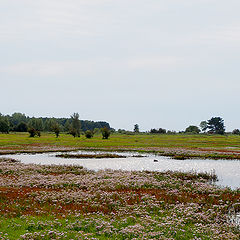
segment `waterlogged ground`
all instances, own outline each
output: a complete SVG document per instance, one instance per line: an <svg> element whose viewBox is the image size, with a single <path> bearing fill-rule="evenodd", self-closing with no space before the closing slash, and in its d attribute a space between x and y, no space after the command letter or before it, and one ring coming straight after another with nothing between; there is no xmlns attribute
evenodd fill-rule
<svg viewBox="0 0 240 240"><path fill-rule="evenodd" d="M140 155L136 152L108 152L74 151L76 152L60 153L23 154L5 155L7 157L16 159L26 164L31 163L49 165L53 164L70 165L80 165L91 170L103 170L108 169L117 170L140 171L148 170L149 171L182 171L187 172L191 171L198 172L206 172L210 173L213 172L217 175L218 181L214 183L224 187L228 186L234 189L240 188L240 175L239 171L240 167L240 160L224 160L202 159L194 159L178 160L167 157L161 156L155 154L143 153Z"/></svg>
<svg viewBox="0 0 240 240"><path fill-rule="evenodd" d="M240 233L235 224L229 222L229 209L240 200L240 191L224 189L208 184L209 176L205 174L194 175L189 173L169 172L162 173L145 171L130 171L108 170L95 172L76 166L52 166L25 164L1 158L0 163L0 239L240 239Z"/></svg>

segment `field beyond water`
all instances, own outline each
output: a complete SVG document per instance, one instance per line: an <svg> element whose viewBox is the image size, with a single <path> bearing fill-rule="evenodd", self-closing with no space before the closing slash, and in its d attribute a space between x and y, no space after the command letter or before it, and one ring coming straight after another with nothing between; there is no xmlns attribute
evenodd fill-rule
<svg viewBox="0 0 240 240"><path fill-rule="evenodd" d="M79 166L58 166L28 165L9 159L4 158L4 154L22 152L69 151L75 149L127 150L133 150L143 152L153 151L159 154L177 157L205 157L210 156L218 158L238 159L240 151L240 136L172 135L113 135L107 140L102 140L100 136L96 136L92 139L80 138L74 138L69 135L62 135L57 139L51 134L44 134L39 138L29 138L27 134L0 134L0 151L2 155L0 159L0 239L125 239L240 239L240 229L232 222L229 213L233 206L240 201L240 190L232 190L228 188L219 188L208 183L216 176L205 174L200 174L173 172L167 172L161 173L144 171L140 172L118 171L109 170L94 172Z"/></svg>
<svg viewBox="0 0 240 240"><path fill-rule="evenodd" d="M161 155L174 157L177 158L195 158L193 157L220 159L224 158L227 159L240 159L240 136L230 135L223 136L219 135L169 135L165 134L161 135L151 135L147 134L131 135L112 134L108 140L102 140L101 135L95 135L92 139L88 139L83 136L79 138L74 138L70 135L66 134L61 134L59 138L57 138L52 134L43 133L41 137L30 138L27 133L20 134L18 133L12 133L10 134L0 134L0 154L24 152L44 152L48 151L82 149L117 151L122 151L126 150L130 151L149 152L154 152Z"/></svg>

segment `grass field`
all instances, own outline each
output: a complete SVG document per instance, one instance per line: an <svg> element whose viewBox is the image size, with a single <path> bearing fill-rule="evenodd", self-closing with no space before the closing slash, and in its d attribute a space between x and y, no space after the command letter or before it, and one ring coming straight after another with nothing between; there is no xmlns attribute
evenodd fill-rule
<svg viewBox="0 0 240 240"><path fill-rule="evenodd" d="M53 134L48 134L44 133L41 137L30 138L27 133L19 134L10 133L12 134L0 134L0 153L6 151L23 151L27 150L38 151L45 151L58 148L69 148L82 149L87 148L111 150L127 150L150 151L154 151L159 154L173 156L197 157L230 158L240 158L240 136L235 136L231 135L227 136L213 135L149 135L145 134L141 135L124 135L114 134L107 140L103 140L100 135L96 135L92 139L88 139L83 136L79 138L73 138L71 135L63 134L57 139Z"/></svg>

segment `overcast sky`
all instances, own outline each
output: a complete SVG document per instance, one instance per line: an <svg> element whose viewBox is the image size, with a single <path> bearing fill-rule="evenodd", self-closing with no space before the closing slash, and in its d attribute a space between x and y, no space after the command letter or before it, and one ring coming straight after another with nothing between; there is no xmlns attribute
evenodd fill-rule
<svg viewBox="0 0 240 240"><path fill-rule="evenodd" d="M138 123L141 131L161 127L173 130L182 130L191 124L195 125L214 116L223 116L228 131L240 127L239 93L240 89L240 0L93 0L0 0L0 113L11 114L15 112L22 112L29 116L68 117L74 112L78 112L81 119L108 121L115 128L133 129L133 124Z"/></svg>

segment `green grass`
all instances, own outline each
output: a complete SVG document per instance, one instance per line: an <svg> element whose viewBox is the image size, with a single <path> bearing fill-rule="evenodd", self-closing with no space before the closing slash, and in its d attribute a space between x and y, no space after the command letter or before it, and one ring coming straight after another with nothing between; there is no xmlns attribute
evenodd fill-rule
<svg viewBox="0 0 240 240"><path fill-rule="evenodd" d="M48 145L59 146L80 147L78 148L87 147L93 147L97 148L104 147L108 147L145 148L152 147L185 148L207 148L211 149L220 148L232 147L240 149L240 136L226 135L228 136L212 135L182 135L178 134L174 135L150 135L146 134L134 135L128 135L112 134L108 140L103 140L101 135L96 135L91 139L87 139L84 135L79 138L74 138L70 135L66 134L61 134L59 138L55 138L54 134L43 133L41 137L30 138L27 133L12 133L10 134L0 134L0 147L21 147L25 145L35 145L39 144Z"/></svg>
<svg viewBox="0 0 240 240"><path fill-rule="evenodd" d="M151 152L165 156L172 157L176 159L183 160L189 158L198 158L225 159L240 159L240 136L232 135L227 135L223 136L219 135L184 135L180 134L172 135L154 135L146 134L130 135L112 134L108 140L103 140L101 135L96 135L91 139L87 139L84 135L79 138L75 138L67 134L61 134L59 138L55 138L54 134L43 133L41 137L30 138L27 133L12 133L10 134L0 134L0 154L12 151L12 153L16 152L20 152L22 153L31 151L37 153L48 151L56 151L56 149L61 150L61 148L87 149L115 151L125 151L129 150L143 152Z"/></svg>

